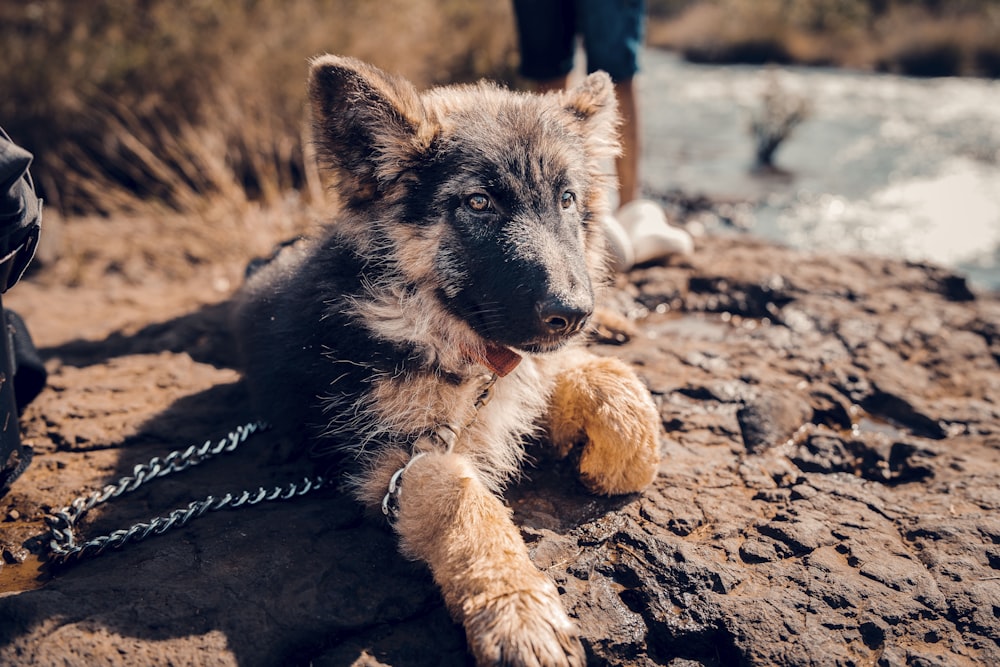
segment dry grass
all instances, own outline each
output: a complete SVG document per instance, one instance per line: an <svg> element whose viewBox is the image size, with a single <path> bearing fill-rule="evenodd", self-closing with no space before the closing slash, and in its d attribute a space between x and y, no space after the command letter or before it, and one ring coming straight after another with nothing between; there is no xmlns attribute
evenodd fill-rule
<svg viewBox="0 0 1000 667"><path fill-rule="evenodd" d="M679 0L661 0L670 7L650 15L649 43L677 50L694 62L736 63L788 62L876 69L920 76L969 75L1000 76L1000 5L991 0L955 0L947 3L916 0L887 0L878 3L861 0L708 0L688 2L685 7L678 7ZM661 3L650 0L654 7Z"/></svg>
<svg viewBox="0 0 1000 667"><path fill-rule="evenodd" d="M17 140L35 153L34 174L50 206L66 213L111 213L159 208L171 211L198 211L219 199L240 205L246 202L278 203L292 189L317 200L321 193L302 136L303 90L307 58L326 51L354 55L426 85L487 76L511 81L518 57L510 3L475 0L108 0L27 0L0 4L0 36L5 59L0 71L0 121ZM869 67L914 74L971 73L1000 76L1000 6L993 0L954 0L948 3L908 0L650 0L650 43L680 49L691 59L712 62L798 62Z"/></svg>
<svg viewBox="0 0 1000 667"><path fill-rule="evenodd" d="M781 0L760 0L756 3L742 2L696 4L668 23L651 22L648 41L655 45L678 49L690 61L704 63L740 62L747 63L788 62L790 57L785 46L788 30L780 11Z"/></svg>
<svg viewBox="0 0 1000 667"><path fill-rule="evenodd" d="M69 213L108 213L157 207L181 211L201 210L210 200L278 202L290 188L314 192L301 137L304 82L308 58L323 51L354 55L424 84L510 74L516 62L514 28L507 3L481 3L474 0L102 0L37 0L0 5L0 43L4 43L5 61L0 72L0 118L13 137L37 155L33 171L50 205Z"/></svg>
<svg viewBox="0 0 1000 667"><path fill-rule="evenodd" d="M969 74L996 77L1000 74L1000 5L981 16L958 14L936 17L918 8L904 8L887 15L876 24L875 29L882 45L876 64L880 69L918 76L948 76L958 74Z"/></svg>

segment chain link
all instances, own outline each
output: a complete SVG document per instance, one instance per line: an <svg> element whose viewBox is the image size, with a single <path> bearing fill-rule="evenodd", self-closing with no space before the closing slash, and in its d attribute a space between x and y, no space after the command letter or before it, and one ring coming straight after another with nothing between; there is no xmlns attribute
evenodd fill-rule
<svg viewBox="0 0 1000 667"><path fill-rule="evenodd" d="M70 505L50 514L47 519L50 529L50 559L60 564L90 556L96 556L111 548L119 548L130 542L137 542L153 535L159 535L172 528L183 526L206 513L223 509L255 505L262 502L295 498L323 487L326 480L319 477L291 483L268 490L260 486L256 491L244 491L238 495L228 493L220 498L210 495L200 501L191 502L186 508L178 508L165 515L79 543L74 531L77 522L93 507L133 491L151 480L181 471L224 453L232 452L256 432L267 428L265 423L258 421L241 425L214 444L210 439L199 447L193 445L184 450L173 451L163 459L155 457L145 464L136 465L131 476L122 477L117 483L73 500Z"/></svg>
<svg viewBox="0 0 1000 667"><path fill-rule="evenodd" d="M437 449L447 453L452 451L462 433L475 422L481 409L489 403L492 397L493 388L499 377L498 373L494 372L483 380L479 387L479 394L473 405L473 412L464 425L441 424L415 443L409 461L395 472L390 479L387 492L383 498L381 509L390 525L395 526L399 511L399 501L402 491L402 478L409 467L430 449ZM431 441L429 447L420 444L427 440Z"/></svg>

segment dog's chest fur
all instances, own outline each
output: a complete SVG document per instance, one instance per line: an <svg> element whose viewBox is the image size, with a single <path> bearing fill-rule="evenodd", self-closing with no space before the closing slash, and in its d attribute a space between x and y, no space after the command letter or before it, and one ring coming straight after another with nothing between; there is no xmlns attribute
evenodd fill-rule
<svg viewBox="0 0 1000 667"><path fill-rule="evenodd" d="M470 367L471 375L457 383L445 381L435 373L419 373L404 377L380 379L374 383L370 401L377 431L387 425L394 425L397 432L426 433L446 424L460 433L453 450L470 458L490 487L499 488L519 469L523 456L523 440L534 431L545 407L550 389L550 381L544 370L544 361L529 357L523 360L513 372L497 380L490 390L488 401L480 408L475 408L484 384L491 372L481 367Z"/></svg>
<svg viewBox="0 0 1000 667"><path fill-rule="evenodd" d="M356 463L363 468L389 448L411 449L416 441L444 424L464 430L454 448L474 461L490 487L499 488L518 470L523 457L523 440L534 431L548 400L552 374L545 371L558 355L526 356L510 374L494 383L488 402L478 410L474 407L490 371L463 352L468 328L444 312L428 289L376 279L370 260L363 259L343 235L334 233L319 241L290 246L248 280L239 306L243 355L255 387L256 409L279 427L308 437L311 453L338 465Z"/></svg>

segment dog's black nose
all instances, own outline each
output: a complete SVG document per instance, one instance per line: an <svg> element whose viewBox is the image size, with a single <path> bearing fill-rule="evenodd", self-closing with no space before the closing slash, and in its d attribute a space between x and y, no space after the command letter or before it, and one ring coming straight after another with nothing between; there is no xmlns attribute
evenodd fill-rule
<svg viewBox="0 0 1000 667"><path fill-rule="evenodd" d="M565 336L575 333L581 329L587 319L591 315L592 309L589 305L581 306L560 298L554 297L538 304L539 321L546 334L557 336Z"/></svg>

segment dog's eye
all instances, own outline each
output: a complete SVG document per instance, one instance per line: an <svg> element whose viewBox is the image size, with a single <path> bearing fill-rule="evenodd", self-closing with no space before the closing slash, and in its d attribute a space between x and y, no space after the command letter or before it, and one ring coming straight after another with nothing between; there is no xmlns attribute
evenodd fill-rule
<svg viewBox="0 0 1000 667"><path fill-rule="evenodd" d="M568 209L575 203L576 197L574 193L569 191L566 191L562 193L560 200L560 204L563 209Z"/></svg>
<svg viewBox="0 0 1000 667"><path fill-rule="evenodd" d="M487 195L480 193L476 193L467 197L465 203L470 209L476 212L484 212L490 210L492 207L492 203L490 199Z"/></svg>

